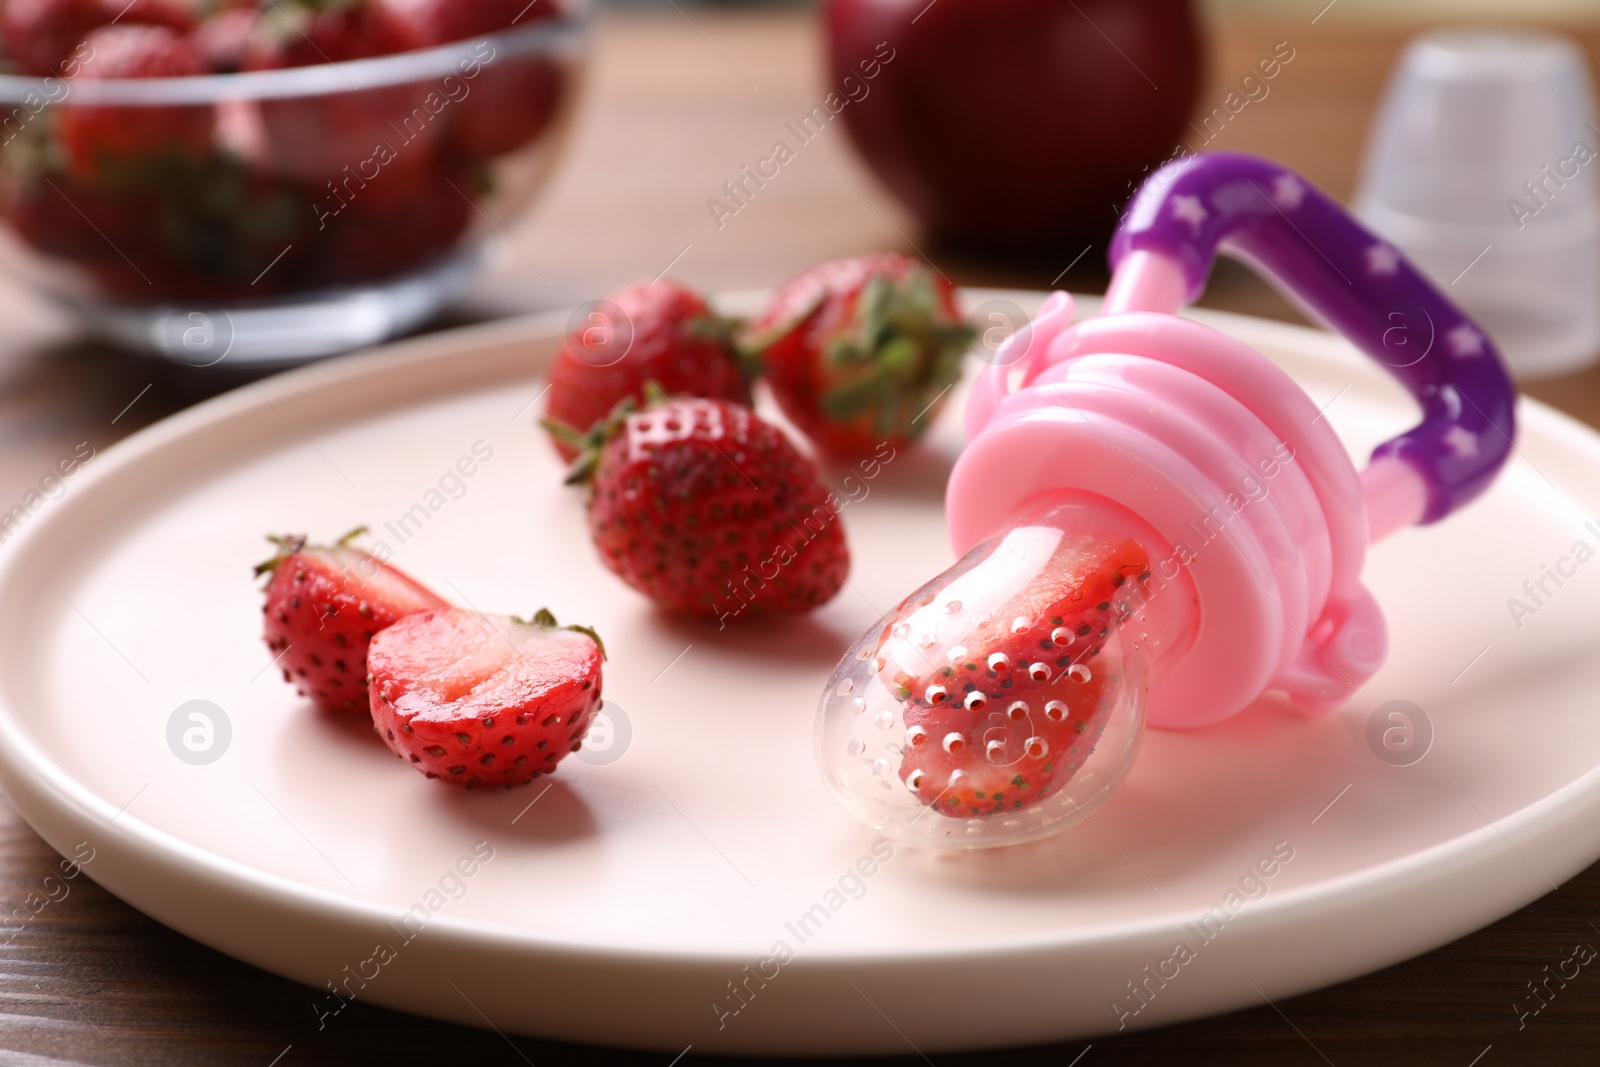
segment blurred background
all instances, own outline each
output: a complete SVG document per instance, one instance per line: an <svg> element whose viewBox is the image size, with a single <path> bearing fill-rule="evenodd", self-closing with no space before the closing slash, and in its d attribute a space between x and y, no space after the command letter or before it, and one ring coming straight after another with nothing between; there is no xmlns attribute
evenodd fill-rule
<svg viewBox="0 0 1600 1067"><path fill-rule="evenodd" d="M916 251L960 284L1101 292L1106 282L1104 232L1056 235L1026 247L983 248L933 231L869 151L897 137L936 155L930 171L1018 177L1015 156L1030 123L1063 110L1054 104L994 105L1012 120L990 135L949 127L905 131L894 121L874 135L844 128L882 100L868 98L801 145L790 131L840 80L830 68L822 10L814 3L667 0L608 0L600 5L566 143L533 209L496 226L487 236L488 270L433 328L514 314L569 308L624 283L666 272L707 290L769 288L820 260L878 249ZM1555 31L1574 43L1580 68L1600 59L1600 5L1587 0L1203 0L1150 0L1142 4L1076 4L1097 16L1072 30L1077 46L1105 72L1105 92L1092 79L1079 109L1085 117L1112 115L1114 141L1141 122L1118 111L1142 97L1163 102L1189 148L1256 152L1280 160L1347 203L1353 199L1386 86L1406 44L1427 30L1460 25L1497 40L1535 27ZM13 274L0 275L0 440L11 446L0 479L24 486L55 458L65 438L105 443L174 410L264 373L226 361L200 369L125 353L86 338L69 318ZM1202 301L1214 307L1296 321L1300 314L1244 268L1223 262ZM1171 75L1191 85L1146 93L1185 61L1138 52L1141 39L1163 36L1180 16L1190 20L1200 71ZM1530 385L1533 394L1600 417L1600 376L1581 372ZM769 155L778 139L796 142L796 156L744 203L728 199L728 184ZM1075 183L1106 161L1088 156L1056 165L1047 178L1061 186L1053 201L1085 212ZM938 76L959 86L1005 83L1007 79L945 60ZM1115 223L1116 204L1141 176L1134 172L1093 207L1101 232ZM1274 55L1289 56L1263 84L1261 68ZM998 209L1013 199L1003 186L983 202ZM1588 83L1576 90L1593 113ZM1169 152L1144 149L1158 164Z"/></svg>
<svg viewBox="0 0 1600 1067"><path fill-rule="evenodd" d="M1088 241L1056 251L975 256L932 238L838 129L817 138L739 213L714 226L706 205L743 166L757 162L788 123L817 104L825 88L825 45L814 4L613 0L600 26L586 108L569 153L545 200L497 253L502 269L470 304L473 315L576 302L634 276L651 276L673 261L673 274L712 288L771 286L819 259L882 247L917 248L963 283L1040 288L1056 283L1092 293L1105 285L1103 241L1073 262ZM1206 51L1193 117L1210 112L1282 41L1295 56L1269 84L1270 94L1246 108L1209 140L1184 133L1193 147L1260 153L1283 161L1347 203L1353 199L1384 90L1405 45L1426 31L1454 25L1498 35L1536 26L1569 35L1593 65L1600 56L1600 5L1580 0L1205 0L1196 5ZM1299 321L1298 313L1242 268L1224 263L1203 301L1213 306ZM988 161L1004 167L1008 146L994 142ZM519 251L549 277L533 278ZM559 263L540 258L546 249L560 249Z"/></svg>
<svg viewBox="0 0 1600 1067"><path fill-rule="evenodd" d="M973 248L972 243L932 232L879 164L868 165L859 146L882 141L838 121L807 143L746 205L727 199L725 184L759 162L839 79L831 77L818 5L787 0L602 0L570 136L552 176L532 211L498 225L487 243L490 269L442 322L446 324L565 307L670 268L672 275L708 289L768 288L820 260L888 247L920 252L961 284L1046 288L1055 284L1093 293L1106 283L1104 235L1089 232L1081 242L1064 235L1028 247ZM1189 147L1271 155L1349 203L1357 190L1362 162L1390 71L1408 40L1430 28L1457 24L1494 34L1540 25L1571 36L1592 63L1600 49L1600 9L1592 0L1198 0L1191 8L1199 26L1200 81L1186 93L1150 94L1192 120L1180 131ZM73 360L92 359L102 373L130 380L170 374L173 405L251 374L223 363L202 376L118 359L82 340L61 312L0 277L0 305L10 326L5 364L14 370L42 351L71 359L57 370L70 374ZM1121 10L1155 12L1156 30L1088 4L1101 21L1080 34L1104 55L1108 70L1131 78L1123 53L1158 32L1160 22L1190 4L1123 4ZM1293 320L1299 315L1241 268L1223 265L1207 294L1206 304ZM1014 130L1025 129L1028 118L977 142L968 131L948 166L1001 171L1015 154ZM1276 49L1294 58L1258 88L1269 91L1220 124L1205 122ZM1085 166L1060 167L1061 200L1088 199L1070 179ZM1116 112L1117 94L1086 94L1083 109ZM141 422L172 405L142 404ZM963 80L960 62L949 63L949 81ZM1105 202L1104 225L1115 222L1114 204ZM992 79L981 70L967 76L974 85ZM941 136L929 128L912 135L925 141ZM1139 125L1138 116L1118 119L1127 130ZM714 201L739 209L718 215Z"/></svg>
<svg viewBox="0 0 1600 1067"><path fill-rule="evenodd" d="M1138 161L1107 161L1100 149L1061 156L1047 168L1016 162L1034 124L1048 120L1070 150L1073 134L1059 130L1063 110L1100 123L1099 145L1131 142L1142 125L1159 130L1142 157L1159 165L1174 128L1187 148L1252 152L1276 158L1349 204L1356 194L1386 89L1406 45L1425 32L1455 25L1509 46L1525 81L1556 82L1514 42L1530 30L1553 31L1569 42L1579 78L1600 59L1600 6L1589 0L1152 0L1141 3L1072 5L1083 24L1060 25L1090 72L1074 109L1023 91L1041 72L1023 68L998 74L939 56L932 78L962 90L999 86L1015 99L992 98L985 121L935 117L915 128L881 108L888 82L918 60L905 57L865 88L876 92L802 143L791 131L839 85L820 4L771 0L604 0L598 10L568 129L548 181L531 209L485 230L488 269L431 329L508 315L570 308L627 282L666 273L707 290L767 288L822 260L886 248L918 253L960 284L1099 293L1107 283L1105 243L1119 204L1140 178ZM0 440L8 444L0 485L26 486L70 442L91 438L99 446L175 410L265 373L226 359L202 369L122 352L92 339L15 272L0 274ZM956 200L984 227L986 215L1022 203L1027 214L1046 202L1090 219L1068 219L1040 239L983 247L913 208L881 150L892 140L930 160L924 172L1000 182L988 194ZM1242 266L1223 261L1202 300L1209 306L1298 322L1298 312ZM1528 384L1530 393L1600 419L1600 375L1579 371ZM795 156L757 189L741 177L783 140L795 143ZM1579 120L1593 112L1592 86L1561 85L1565 100L1581 104L1563 136L1600 139ZM1456 294L1490 273L1503 251L1476 261L1468 251L1448 266L1473 270ZM1561 194L1562 209L1595 204L1593 166L1584 166L1585 190ZM1082 193L1095 170L1110 171L1113 195ZM1518 193L1514 168L1490 208ZM1156 100L1171 114L1157 122L1140 116ZM967 0L934 0L951 8L989 13ZM1012 187L1030 176L1037 185L1031 200ZM729 198L734 180L755 191L744 200ZM1546 212L1545 229L1577 231ZM878 41L874 26L850 29ZM1188 42L1161 52L1173 36Z"/></svg>

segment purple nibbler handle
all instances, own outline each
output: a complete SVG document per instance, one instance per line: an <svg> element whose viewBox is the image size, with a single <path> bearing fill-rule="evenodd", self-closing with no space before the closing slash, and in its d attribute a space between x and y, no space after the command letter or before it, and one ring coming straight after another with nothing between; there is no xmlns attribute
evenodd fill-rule
<svg viewBox="0 0 1600 1067"><path fill-rule="evenodd" d="M1396 455L1420 473L1429 489L1423 523L1439 520L1483 491L1509 456L1514 432L1515 390L1492 341L1467 316L1391 246L1358 224L1339 204L1284 167L1256 157L1221 153L1194 156L1166 165L1148 179L1131 202L1110 248L1113 268L1132 252L1153 251L1181 263L1191 301L1200 295L1218 250L1224 247L1260 269L1402 381L1424 410L1424 419L1415 429L1376 448L1373 459Z"/></svg>

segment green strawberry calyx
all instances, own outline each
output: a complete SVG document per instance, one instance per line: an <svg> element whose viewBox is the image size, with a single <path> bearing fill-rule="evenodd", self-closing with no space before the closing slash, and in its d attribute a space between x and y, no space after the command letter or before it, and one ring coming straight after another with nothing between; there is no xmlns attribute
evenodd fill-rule
<svg viewBox="0 0 1600 1067"><path fill-rule="evenodd" d="M923 417L959 378L961 362L976 335L970 326L948 315L931 272L921 267L903 281L878 273L862 284L851 325L823 340L821 372L826 387L818 400L823 414L837 422L851 422L866 415L876 433L915 436L924 428ZM805 325L831 297L820 289L814 298L770 328L745 336L744 351L757 354Z"/></svg>
<svg viewBox="0 0 1600 1067"><path fill-rule="evenodd" d="M747 324L742 319L711 314L684 319L681 328L684 334L696 339L707 341L723 349L732 356L736 365L747 382L752 381L761 376L764 368L759 351L740 343L740 338Z"/></svg>
<svg viewBox="0 0 1600 1067"><path fill-rule="evenodd" d="M282 561L299 553L307 547L308 537L303 534L290 534L288 535L267 535L266 539L276 547L276 552L273 557L254 566L253 573L257 577L273 572ZM363 524L350 530L335 542L335 546L347 548L358 538L368 533L370 529Z"/></svg>
<svg viewBox="0 0 1600 1067"><path fill-rule="evenodd" d="M922 416L959 378L961 361L971 344L975 333L967 324L951 319L944 310L930 273L922 269L902 284L880 274L868 280L859 297L853 330L831 338L823 352L825 372L833 384L820 396L821 411L833 420L845 422L870 414L874 430L881 434L904 432L914 436L920 432Z"/></svg>
<svg viewBox="0 0 1600 1067"><path fill-rule="evenodd" d="M540 426L559 440L576 450L578 454L568 469L564 481L568 485L587 485L593 480L603 446L620 432L628 417L642 410L649 410L668 402L668 397L658 381L650 380L643 385L644 401L643 406L632 396L622 398L603 419L598 420L586 431L581 432L566 423L548 417L540 420Z"/></svg>
<svg viewBox="0 0 1600 1067"><path fill-rule="evenodd" d="M562 626L551 611L546 607L542 607L533 616L531 620L516 616L511 617L513 622L519 625L531 625L547 630L565 630L580 633L590 638L595 644L603 661L607 658L605 646L597 631L592 627L574 624Z"/></svg>

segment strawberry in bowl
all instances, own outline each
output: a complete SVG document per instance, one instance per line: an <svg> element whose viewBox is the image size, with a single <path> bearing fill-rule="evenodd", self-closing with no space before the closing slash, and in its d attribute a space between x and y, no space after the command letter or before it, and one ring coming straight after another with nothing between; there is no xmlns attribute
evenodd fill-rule
<svg viewBox="0 0 1600 1067"><path fill-rule="evenodd" d="M319 95L262 100L259 110L271 169L317 188L337 183L344 170L376 157L377 146L388 145L395 158L356 174L365 200L404 201L410 186L424 174L439 127L431 122L402 130L390 128L407 117L414 99L418 101L429 88L420 84L400 84ZM410 42L405 28L386 4L365 0L336 4L311 3L306 0L284 0L265 9L246 39L239 66L249 72L342 63L403 52ZM394 144L404 133L411 137L401 145Z"/></svg>
<svg viewBox="0 0 1600 1067"><path fill-rule="evenodd" d="M102 107L85 106L62 109L55 130L67 175L81 184L106 188L147 188L166 180L183 178L184 172L196 166L209 150L213 123L212 111L202 107ZM163 26L128 24L97 27L82 40L87 53L78 76L91 79L139 79L193 76L207 72L204 58L190 40Z"/></svg>
<svg viewBox="0 0 1600 1067"><path fill-rule="evenodd" d="M77 77L81 63L96 53L93 46L84 47L84 41L93 31L115 24L123 26L152 25L183 34L194 28L194 13L182 0L7 0L0 8L0 47L19 73L32 76Z"/></svg>
<svg viewBox="0 0 1600 1067"><path fill-rule="evenodd" d="M567 79L561 65L544 55L530 54L495 58L485 69L472 94L463 99L441 147L447 157L468 164L496 158L535 140L555 118L567 93ZM555 0L388 0L388 5L417 47L424 47L485 37L500 30L534 25L558 19L561 13Z"/></svg>
<svg viewBox="0 0 1600 1067"><path fill-rule="evenodd" d="M551 170L587 32L591 0L537 0L532 5L447 0L0 0L0 108L10 115L0 147L0 212L27 255L25 278L108 339L192 362L292 362L383 340L422 322L469 287L486 243L524 210ZM216 352L191 352L191 340L215 336Z"/></svg>

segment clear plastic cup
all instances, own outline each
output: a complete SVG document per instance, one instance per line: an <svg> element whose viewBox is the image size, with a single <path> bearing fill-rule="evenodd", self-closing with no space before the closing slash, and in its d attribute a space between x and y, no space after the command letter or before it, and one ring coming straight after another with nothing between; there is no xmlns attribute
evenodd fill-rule
<svg viewBox="0 0 1600 1067"><path fill-rule="evenodd" d="M1589 73L1579 46L1561 35L1527 30L1500 32L1490 28L1437 30L1412 41L1397 65L1373 132L1355 209L1364 220L1412 259L1489 331L1518 377L1552 376L1576 370L1600 358L1600 134Z"/></svg>

